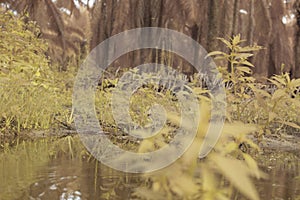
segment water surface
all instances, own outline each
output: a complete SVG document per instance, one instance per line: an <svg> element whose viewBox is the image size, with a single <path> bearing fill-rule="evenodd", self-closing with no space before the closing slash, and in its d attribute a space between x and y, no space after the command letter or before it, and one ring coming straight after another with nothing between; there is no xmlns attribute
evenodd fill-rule
<svg viewBox="0 0 300 200"><path fill-rule="evenodd" d="M38 142L20 142L17 147L5 147L5 152L0 153L0 200L21 200L25 199L46 200L51 200L55 199L64 200L103 200L108 199L119 200L133 199L134 189L144 185L146 180L140 175L122 173L109 168L89 157L83 151L71 149L67 147L58 150L59 146L53 146L53 142L45 140ZM260 155L259 162L261 169L269 175L269 180L256 180L256 185L262 200L268 199L281 200L300 200L300 177L299 152L272 152ZM71 140L65 140L67 145ZM75 154L81 155L76 158Z"/></svg>

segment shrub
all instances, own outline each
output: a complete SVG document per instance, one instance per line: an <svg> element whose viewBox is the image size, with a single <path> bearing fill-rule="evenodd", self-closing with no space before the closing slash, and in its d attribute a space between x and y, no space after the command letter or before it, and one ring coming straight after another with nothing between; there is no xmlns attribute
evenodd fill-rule
<svg viewBox="0 0 300 200"><path fill-rule="evenodd" d="M20 17L16 16L11 12L0 13L0 25L1 29L0 36L0 102L0 124L1 132L14 131L19 133L21 130L30 129L36 129L40 128L45 129L49 128L53 120L53 116L57 112L59 108L56 97L57 90L54 85L53 73L49 65L49 61L45 53L48 48L46 42L39 38L40 31L35 22L28 21L25 23L27 19L26 15Z"/></svg>

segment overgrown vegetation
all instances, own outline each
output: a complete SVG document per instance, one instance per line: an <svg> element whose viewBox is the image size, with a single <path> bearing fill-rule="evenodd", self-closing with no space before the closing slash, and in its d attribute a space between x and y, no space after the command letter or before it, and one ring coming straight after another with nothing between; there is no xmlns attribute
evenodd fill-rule
<svg viewBox="0 0 300 200"><path fill-rule="evenodd" d="M53 80L53 74L48 63L49 62L45 55L47 44L37 37L39 31L34 22L25 23L23 18L18 18L9 12L1 15L1 31L0 36L1 40L0 49L0 55L1 85L0 90L1 98L0 102L1 110L1 126L2 132L13 130L19 132L24 129L49 128L57 106L56 92Z"/></svg>
<svg viewBox="0 0 300 200"><path fill-rule="evenodd" d="M71 105L71 93L67 94L64 83L67 83L67 77L62 78L65 74L56 72L56 69L49 64L49 60L46 55L46 51L48 47L44 40L39 38L40 31L35 22L29 21L25 23L26 15L17 18L12 12L1 13L0 22L1 29L0 38L1 41L0 46L0 108L1 112L0 117L0 125L1 133L19 133L24 130L41 129L48 129L56 124L55 118L65 118L65 115L69 115L69 109ZM64 104L69 107L67 109Z"/></svg>
<svg viewBox="0 0 300 200"><path fill-rule="evenodd" d="M226 86L228 109L226 122L222 136L214 150L207 158L199 161L198 157L199 149L210 123L210 111L211 101L206 88L197 87L194 83L189 84L197 94L202 114L199 122L200 126L196 137L191 146L181 158L170 166L156 173L149 175L143 185L135 190L134 197L145 199L203 199L208 200L218 199L227 200L237 198L237 191L249 199L254 200L260 199L251 178L262 178L266 177L259 169L257 164L252 156L260 151L258 146L249 136L260 141L264 135L279 134L286 132L299 131L300 117L300 96L293 92L300 87L300 79L290 79L289 74L283 72L279 75L275 75L266 80L275 87L270 92L265 85L256 81L252 74L253 66L249 60L253 52L262 49L258 46L241 46L242 41L238 35L229 40L219 39L229 48L229 53L219 51L208 54L224 61L225 65L219 67ZM24 22L24 18L15 17L13 13L8 12L0 16L1 33L0 54L0 122L1 133L21 133L27 130L40 129L45 130L62 124L67 128L72 127L73 119L71 107L72 80L74 72L57 72L55 68L49 64L49 60L45 54L47 47L43 40L39 39L39 30L34 22ZM130 115L135 122L141 125L149 124L149 117L147 112L154 102L163 105L169 113L166 125L157 136L138 141L126 136L123 130L117 127L111 112L111 96L119 79L104 79L97 89L96 98L96 109L100 122L115 143L125 148L141 153L156 150L168 144L179 125L180 109L177 108L177 99L171 91L154 84L146 84L132 95L130 110ZM71 157L88 155L80 144L78 139L68 136L53 145L62 147L62 151L51 151L52 156L57 156L61 153L67 153ZM3 144L2 148L6 148L8 144Z"/></svg>
<svg viewBox="0 0 300 200"><path fill-rule="evenodd" d="M266 178L265 174L261 173L256 162L251 155L256 155L261 150L255 142L249 138L250 135L259 141L263 135L278 134L284 134L289 127L289 132L299 131L299 109L300 103L298 95L292 93L299 87L300 79L296 79L290 80L288 72L273 76L268 80L273 86L273 90L269 91L253 78L251 68L255 67L247 60L254 55L250 52L260 50L261 46L241 46L242 41L238 35L229 40L219 38L229 49L229 53L217 51L209 54L210 56L217 55L217 59L225 60L229 65L221 66L219 68L223 75L224 82L226 88L228 107L227 122L223 130L222 137L212 153L204 160L197 164L199 147L202 143L204 134L209 123L209 99L205 98L208 102L200 102L202 112L207 112L199 123L202 128L198 130L198 134L193 144L189 149L177 162L156 174L149 176L151 182L143 188L138 188L135 195L148 199L203 199L207 200L220 199L234 199L241 198L235 191L237 190L249 199L259 199L258 195L255 188L252 184L251 177L260 178ZM155 146L146 140L141 143L141 147L145 142L153 151ZM200 172L195 174L196 171L200 168ZM201 89L205 91L206 87Z"/></svg>
<svg viewBox="0 0 300 200"><path fill-rule="evenodd" d="M262 136L264 134L278 134L295 132L299 132L300 128L300 118L298 117L300 114L300 98L299 93L296 92L300 86L300 79L291 79L288 73L283 71L284 64L282 67L282 72L278 75L274 75L270 78L266 78L266 83L264 84L256 80L252 75L252 69L254 66L249 62L249 58L254 55L250 52L260 50L261 46L248 46L242 47L240 43L245 42L240 39L240 34L228 41L222 38L218 38L229 48L229 53L217 51L210 53L211 56L217 55L216 59L226 60L229 64L229 70L227 66L220 66L219 68L223 75L224 82L226 86L227 97L227 101L231 102L228 106L228 113L227 117L228 121L238 120L247 123L253 123L259 126L258 136Z"/></svg>

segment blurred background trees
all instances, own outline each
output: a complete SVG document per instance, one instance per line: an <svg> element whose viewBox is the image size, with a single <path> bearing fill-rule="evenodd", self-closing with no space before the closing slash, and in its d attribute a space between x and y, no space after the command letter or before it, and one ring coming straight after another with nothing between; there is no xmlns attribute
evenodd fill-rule
<svg viewBox="0 0 300 200"><path fill-rule="evenodd" d="M285 64L285 71L290 72L293 77L300 77L300 28L299 18L300 4L298 0L280 0L276 1L266 0L252 0L246 1L238 0L132 0L26 0L0 0L1 7L5 10L13 10L17 14L28 13L28 19L36 21L41 29L41 37L47 39L49 46L48 55L53 63L57 63L60 70L66 70L69 65L78 66L87 53L105 39L113 35L129 29L140 27L161 27L173 29L184 33L196 40L208 51L221 50L226 51L216 37L228 38L241 32L241 38L246 38L249 45L257 44L266 47L251 60L255 65L255 76L260 77L270 76L275 73L280 73L281 65ZM134 51L114 62L114 67L131 67L142 60L153 59L158 55L151 51L138 52ZM192 68L183 62L179 63L178 59L173 59L177 66L181 65L182 71L189 74L195 72Z"/></svg>

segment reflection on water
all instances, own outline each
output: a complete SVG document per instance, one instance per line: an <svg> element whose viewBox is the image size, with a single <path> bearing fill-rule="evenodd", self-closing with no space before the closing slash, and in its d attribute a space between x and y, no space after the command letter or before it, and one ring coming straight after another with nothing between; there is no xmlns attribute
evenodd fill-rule
<svg viewBox="0 0 300 200"><path fill-rule="evenodd" d="M262 200L266 199L271 200L300 200L300 161L299 152L278 152L274 153L270 153L266 154L260 158L263 165L261 168L269 175L269 180L261 180L257 183L257 187L261 194L261 198Z"/></svg>
<svg viewBox="0 0 300 200"><path fill-rule="evenodd" d="M75 148L71 152L67 152L68 148L61 147L60 149L50 141L46 140L42 140L34 143L21 143L16 147L10 148L6 148L5 153L0 152L0 200L21 200L25 199L48 200L58 199L63 200L118 199L130 199L133 188L138 187L140 181L139 177L118 172L102 165L86 156L79 158L69 156L76 153ZM55 154L53 147L57 148ZM67 138L65 141L70 142Z"/></svg>
<svg viewBox="0 0 300 200"><path fill-rule="evenodd" d="M42 140L34 143L22 143L13 148L6 148L5 153L0 153L0 200L24 200L22 199L47 200L57 199L64 200L91 200L111 199L116 200L120 199L124 200L128 199L132 199L132 194L137 187L144 186L146 181L140 176L136 175L121 173L102 165L86 156L80 156L84 159L74 158L70 158L69 153L63 154L59 153L53 154L49 141ZM300 200L300 173L299 156L295 153L278 153L276 154L268 153L259 157L262 168L269 176L269 180L260 180L256 182L262 200L268 199L281 200ZM67 148L62 150L67 153Z"/></svg>
<svg viewBox="0 0 300 200"><path fill-rule="evenodd" d="M99 164L98 166L97 162L83 162L74 160L56 159L49 163L46 169L42 170L38 173L39 179L29 186L29 193L30 199L51 199L72 200L95 199L130 199L130 195L132 191L133 186L135 186L133 179L135 177L129 177L124 174L119 173Z"/></svg>

